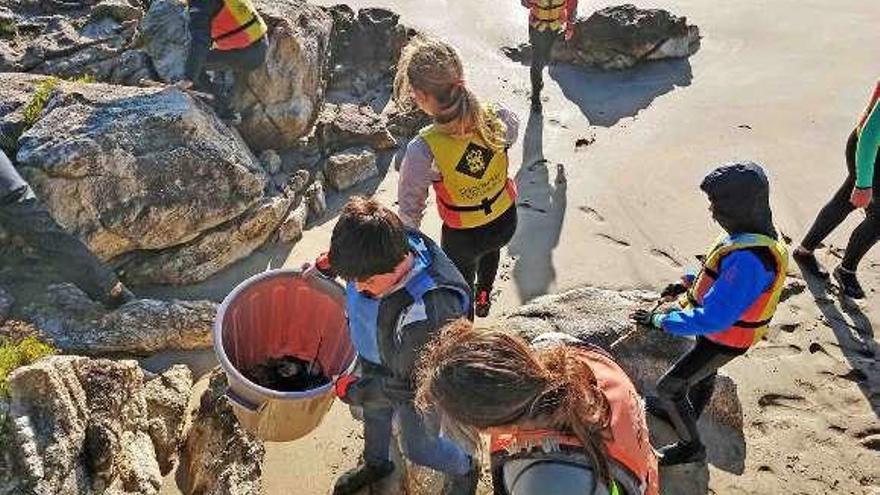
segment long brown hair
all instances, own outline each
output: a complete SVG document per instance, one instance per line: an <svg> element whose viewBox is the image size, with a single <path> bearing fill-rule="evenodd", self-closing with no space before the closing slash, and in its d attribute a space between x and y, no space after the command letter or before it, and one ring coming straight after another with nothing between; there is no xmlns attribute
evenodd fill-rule
<svg viewBox="0 0 880 495"><path fill-rule="evenodd" d="M478 431L493 427L514 425L527 422L573 434L579 439L599 478L610 486L611 478L608 457L603 441L611 421L611 408L589 365L577 356L571 347L557 346L543 350L533 350L523 338L498 330L475 329L469 321L462 319L447 325L422 353L418 374L417 405L424 410L436 408L455 431L464 432L468 439L478 438Z"/></svg>
<svg viewBox="0 0 880 495"><path fill-rule="evenodd" d="M475 132L485 144L495 151L502 151L506 146L506 127L494 111L487 110L465 83L462 62L457 52L451 45L439 40L422 37L416 37L404 48L399 61L394 83L394 94L396 103L406 106L412 105L412 90L417 89L434 97L440 105L440 109L434 120L442 132L456 136L464 136Z"/></svg>

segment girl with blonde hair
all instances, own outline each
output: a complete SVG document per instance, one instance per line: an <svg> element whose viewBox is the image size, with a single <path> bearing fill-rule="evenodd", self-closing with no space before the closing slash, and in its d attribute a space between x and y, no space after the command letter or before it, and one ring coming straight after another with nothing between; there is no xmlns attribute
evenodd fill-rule
<svg viewBox="0 0 880 495"><path fill-rule="evenodd" d="M417 406L431 408L440 413L448 430L479 447L480 434L489 434L495 495L657 495L659 491L657 459L650 445L644 411L634 385L619 365L604 351L566 334L554 333L543 334L530 344L521 338L500 330L475 329L469 321L460 320L446 326L421 355L418 374Z"/></svg>
<svg viewBox="0 0 880 495"><path fill-rule="evenodd" d="M401 166L398 195L400 217L410 228L420 228L431 186L435 191L438 211L443 222L441 246L459 270L474 293L475 313L481 317L487 317L491 303L490 297L500 260L500 249L513 238L517 222L515 185L509 176L508 148L515 142L518 131L518 119L508 110L483 105L466 83L461 59L453 47L439 40L417 38L405 48L400 61L394 85L396 102L405 106L415 104L433 119L433 123L424 129L409 143Z"/></svg>

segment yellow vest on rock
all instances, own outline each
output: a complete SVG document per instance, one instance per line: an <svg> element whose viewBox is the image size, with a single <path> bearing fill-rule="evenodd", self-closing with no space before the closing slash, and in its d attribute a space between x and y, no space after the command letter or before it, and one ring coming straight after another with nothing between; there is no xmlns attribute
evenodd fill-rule
<svg viewBox="0 0 880 495"><path fill-rule="evenodd" d="M421 130L420 135L430 148L443 180L433 183L437 199L438 210L441 218L448 227L462 229L479 227L487 224L499 217L515 204L516 186L508 176L509 163L506 150L494 151L476 134L466 137L451 136L438 129L436 125L431 125Z"/></svg>

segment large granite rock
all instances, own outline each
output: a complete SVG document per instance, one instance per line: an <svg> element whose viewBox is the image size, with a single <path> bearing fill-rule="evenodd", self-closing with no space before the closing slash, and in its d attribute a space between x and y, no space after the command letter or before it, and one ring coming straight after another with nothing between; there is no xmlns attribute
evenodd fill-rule
<svg viewBox="0 0 880 495"><path fill-rule="evenodd" d="M225 395L227 383L226 377L218 367L211 375L208 388L202 396L199 408L193 412L192 425L186 438L182 453L181 467L186 475L182 478L186 481L183 491L188 494L209 495L260 495L262 468L265 452L262 442L241 427Z"/></svg>
<svg viewBox="0 0 880 495"><path fill-rule="evenodd" d="M184 79L186 64L190 48L191 36L189 31L187 2L182 0L154 0L139 26L138 41L150 58L159 78L167 82L173 82Z"/></svg>
<svg viewBox="0 0 880 495"><path fill-rule="evenodd" d="M269 26L269 51L266 63L249 74L246 79L236 85L233 101L236 108L242 113L243 121L238 128L245 140L256 150L289 148L294 145L299 137L307 134L314 122L323 99L330 56L330 37L333 26L332 18L318 7L297 0L255 0L254 4Z"/></svg>
<svg viewBox="0 0 880 495"><path fill-rule="evenodd" d="M383 83L388 85L402 50L413 33L399 23L399 15L389 10L378 8L364 8L355 13L348 5L337 5L327 9L333 19L332 52L332 72L330 78L330 89L346 93L357 98L365 96L370 90Z"/></svg>
<svg viewBox="0 0 880 495"><path fill-rule="evenodd" d="M528 338L550 331L555 331L573 335L612 351L615 358L626 371L643 394L653 394L656 381L669 366L692 346L693 340L673 336L664 332L643 328L634 329L634 324L629 321L629 315L633 310L653 305L658 295L644 291L615 291L585 286L559 295L541 297L519 308L508 317L509 328ZM743 428L742 408L736 393L736 384L721 371L713 395L705 412L719 423L739 431Z"/></svg>
<svg viewBox="0 0 880 495"><path fill-rule="evenodd" d="M148 431L154 446L161 474L166 475L172 471L178 458L178 453L183 436L187 409L193 386L193 378L191 370L186 365L176 365L147 381L144 388L144 392L148 414Z"/></svg>
<svg viewBox="0 0 880 495"><path fill-rule="evenodd" d="M151 413L158 413L158 409L150 410L146 396L144 375L135 361L95 360L77 356L52 356L16 370L9 377L9 398L3 450L10 452L12 461L0 484L8 493L27 494L109 493L116 494L149 495L158 493L163 480L150 431ZM180 423L182 416L162 419L170 424Z"/></svg>
<svg viewBox="0 0 880 495"><path fill-rule="evenodd" d="M26 319L34 324L53 345L66 352L91 355L110 354L143 354L171 349L185 350L211 347L211 331L217 304L207 301L164 301L145 299L130 302L115 310L109 311L89 298L80 290L70 283L51 286L22 310Z"/></svg>
<svg viewBox="0 0 880 495"><path fill-rule="evenodd" d="M663 9L643 9L630 4L605 7L596 11L587 18L576 20L572 39L555 44L552 54L553 61L613 70L628 69L646 61L668 58L685 58L695 53L699 48L700 34L697 26L687 24L687 19L673 14ZM526 43L518 47L502 49L510 58L525 62L531 58L531 49Z"/></svg>
<svg viewBox="0 0 880 495"><path fill-rule="evenodd" d="M326 103L322 109L316 122L314 134L318 144L323 153L327 154L358 146L368 146L375 150L387 150L397 146L397 142L387 128L387 124L384 118L373 111L371 107L365 105L361 106L349 103L338 104Z"/></svg>
<svg viewBox="0 0 880 495"><path fill-rule="evenodd" d="M130 48L136 25L143 12L140 5L122 0L107 0L99 2L68 2L54 1L38 2L23 0L3 0L0 4L0 19L4 19L8 26L0 37L0 71L30 72L55 75L70 78L88 75L102 81L129 84L135 84L142 79L155 77L149 59L143 51Z"/></svg>
<svg viewBox="0 0 880 495"><path fill-rule="evenodd" d="M130 251L162 249L191 241L201 233L239 216L262 198L266 177L253 156L237 135L189 95L173 88L140 88L59 82L37 122L20 137L17 158L21 169L58 222L81 237L100 258L108 259ZM15 102L22 92L33 91L34 79L18 74L0 74L0 94L11 93ZM7 108L8 120L14 122L21 108Z"/></svg>
<svg viewBox="0 0 880 495"><path fill-rule="evenodd" d="M191 242L165 249L156 253L144 253L123 264L124 279L131 284L167 284L180 285L196 283L205 279L238 260L245 258L267 241L283 222L293 202L292 198L281 195L263 198L244 213L232 220L206 232Z"/></svg>

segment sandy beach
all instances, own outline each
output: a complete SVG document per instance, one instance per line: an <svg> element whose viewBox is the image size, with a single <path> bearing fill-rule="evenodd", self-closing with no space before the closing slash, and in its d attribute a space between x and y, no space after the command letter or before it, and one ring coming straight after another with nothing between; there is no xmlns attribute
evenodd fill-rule
<svg viewBox="0 0 880 495"><path fill-rule="evenodd" d="M675 278L718 233L697 185L708 169L731 159L749 159L763 164L769 174L776 225L796 244L845 175L844 144L880 73L879 3L874 0L834 2L828 0L712 2L690 0L641 2L639 6L665 8L699 26L703 38L700 51L687 60L654 63L635 70L611 73L557 66L548 71L543 117L528 114L528 69L504 56L500 48L527 40L526 16L518 1L469 2L458 0L349 1L351 7L382 6L401 13L401 23L456 44L466 62L467 81L482 97L508 107L521 117L520 139L510 152L521 194L518 231L503 259L492 320L532 298L586 284L610 288L659 288ZM725 368L737 383L745 414L746 457L740 473L710 467L709 494L880 494L880 367L874 326L880 324L880 249L875 248L862 263L861 278L869 297L859 304L839 302L835 289L807 279L807 290L789 299L778 311L771 338ZM338 404L312 436L294 443L269 446L264 471L265 494L329 494L335 476L356 463L360 450L360 426ZM206 284L172 292L176 295L200 294L218 298L248 274L273 266L298 266L328 246L333 219L313 229L291 250L268 248ZM835 266L859 213L832 235L818 256L827 266ZM360 187L390 204L395 201L397 174L392 166L378 178ZM422 228L439 239L440 221L431 209ZM581 2L581 16L611 2ZM162 493L176 493L170 482ZM793 262L790 275L801 276Z"/></svg>

